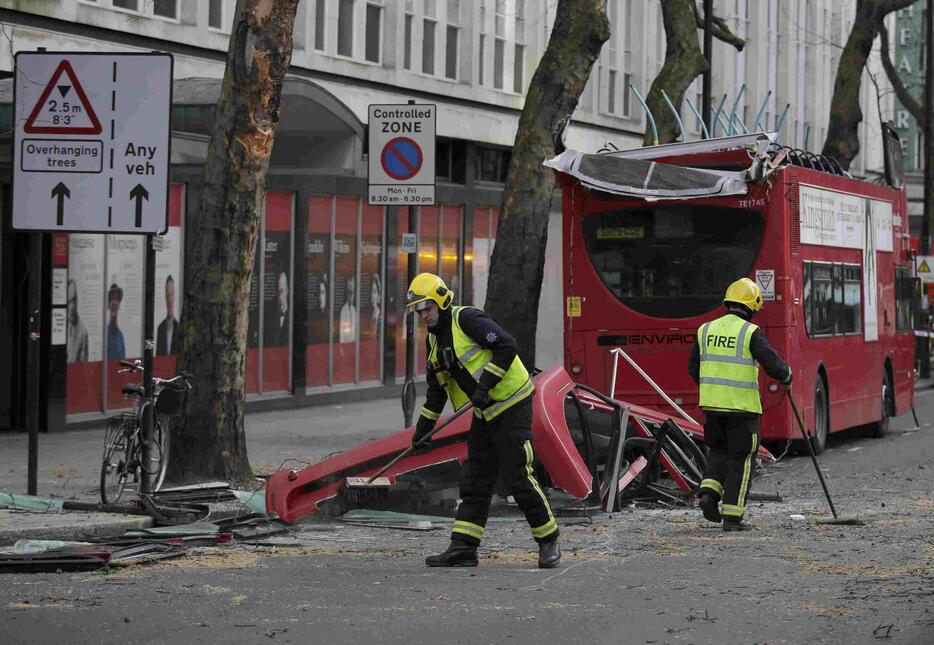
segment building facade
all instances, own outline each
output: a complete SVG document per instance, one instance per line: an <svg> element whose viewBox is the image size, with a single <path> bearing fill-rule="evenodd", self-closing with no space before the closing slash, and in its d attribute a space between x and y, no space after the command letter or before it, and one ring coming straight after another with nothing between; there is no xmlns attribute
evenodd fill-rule
<svg viewBox="0 0 934 645"><path fill-rule="evenodd" d="M290 406L395 392L404 372L404 326L402 314L407 257L400 249L401 233L418 234L418 269L440 273L458 295L459 303L482 305L510 151L527 88L551 33L558 0L301 0L295 24L291 71L283 89L281 120L270 165L261 242L257 252L249 315L247 377L250 406ZM174 370L175 326L184 312L186 223L197 219L201 174L234 18L235 0L1 0L0 111L7 137L0 144L4 211L10 208L13 55L20 51L167 51L174 55L170 230L156 266L157 375ZM720 130L778 130L780 142L819 153L826 131L834 74L855 10L855 0L716 0L715 10L747 44L742 52L715 40L714 105L723 105ZM67 343L50 348L49 389L61 400L50 426L92 419L125 406L115 353L135 358L142 352L142 242L129 235L51 235L46 251L50 265L66 271L69 313ZM640 146L647 119L632 87L645 94L664 61L665 42L659 2L652 0L607 0L612 36L601 52L568 132L567 146L590 152L610 144L623 148ZM437 206L416 208L416 230L408 231L408 208L367 205L365 126L368 105L410 102L437 104ZM23 251L5 213L0 262L1 328L13 360L0 378L0 426L20 427L19 389L22 382L23 297L19 282ZM537 366L562 362L560 195L555 195L539 318ZM872 83L863 82L862 150L851 171L862 176L882 173L878 120L892 118L892 97L877 99ZM700 123L686 104L683 111L687 139L701 138ZM699 77L687 96L700 108ZM419 335L419 372L424 370L424 348ZM123 350L111 341L119 331Z"/></svg>

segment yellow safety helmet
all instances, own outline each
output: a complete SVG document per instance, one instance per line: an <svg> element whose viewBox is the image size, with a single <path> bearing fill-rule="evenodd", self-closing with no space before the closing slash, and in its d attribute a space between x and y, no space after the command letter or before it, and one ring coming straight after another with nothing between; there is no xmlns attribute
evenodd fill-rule
<svg viewBox="0 0 934 645"><path fill-rule="evenodd" d="M434 301L441 310L445 310L450 306L454 296L454 292L447 288L443 280L437 275L430 273L421 273L414 278L409 286L407 295L406 308L412 310L417 311L425 308L429 301Z"/></svg>
<svg viewBox="0 0 934 645"><path fill-rule="evenodd" d="M761 290L757 283L748 278L744 277L730 284L724 296L723 304L727 306L732 303L743 305L753 312L757 312L762 308L763 300Z"/></svg>

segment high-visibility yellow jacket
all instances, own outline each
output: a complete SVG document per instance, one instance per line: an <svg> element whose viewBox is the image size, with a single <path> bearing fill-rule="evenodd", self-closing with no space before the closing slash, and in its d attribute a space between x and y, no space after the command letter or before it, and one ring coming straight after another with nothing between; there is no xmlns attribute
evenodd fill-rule
<svg viewBox="0 0 934 645"><path fill-rule="evenodd" d="M758 384L758 365L750 350L750 341L758 326L734 314L730 313L703 325L697 330L700 355L700 407L706 410L716 411L762 413Z"/></svg>
<svg viewBox="0 0 934 645"><path fill-rule="evenodd" d="M458 360L475 380L479 381L484 370L502 378L489 392L491 403L483 410L474 410L475 415L489 421L533 393L534 387L527 371L520 358L516 356L506 371L491 362L492 351L484 348L463 331L459 323L459 315L466 307L456 306L452 310L451 328L454 352ZM437 380L444 388L455 410L459 409L470 402L470 397L461 388L456 381L441 365L438 355L438 338L429 332L428 340L430 349L428 360L435 371ZM424 408L421 415L427 416Z"/></svg>

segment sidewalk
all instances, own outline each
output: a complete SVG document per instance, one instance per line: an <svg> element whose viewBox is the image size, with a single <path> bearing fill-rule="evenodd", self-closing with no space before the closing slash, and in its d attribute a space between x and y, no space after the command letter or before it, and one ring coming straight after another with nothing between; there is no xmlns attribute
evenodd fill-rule
<svg viewBox="0 0 934 645"><path fill-rule="evenodd" d="M299 466L317 461L326 456L397 431L403 427L403 417L399 398L248 414L246 418L247 450L254 472L258 474L272 473L289 460ZM99 500L100 461L103 448L104 429L68 431L39 437L38 495L93 503ZM33 513L0 509L0 547L22 538L63 539L121 534L126 530L151 523L150 518L65 510L59 514ZM28 437L20 433L0 433L0 492L27 493L27 477Z"/></svg>

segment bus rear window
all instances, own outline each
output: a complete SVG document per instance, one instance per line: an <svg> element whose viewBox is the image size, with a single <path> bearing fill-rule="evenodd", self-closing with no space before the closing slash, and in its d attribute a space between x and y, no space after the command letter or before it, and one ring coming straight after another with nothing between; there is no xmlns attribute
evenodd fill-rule
<svg viewBox="0 0 934 645"><path fill-rule="evenodd" d="M765 222L762 214L756 211L707 206L667 206L599 212L586 216L583 221L583 233L590 257L605 286L625 305L642 314L662 318L683 318L707 313L720 305L727 286L739 277L748 275L761 247Z"/></svg>

